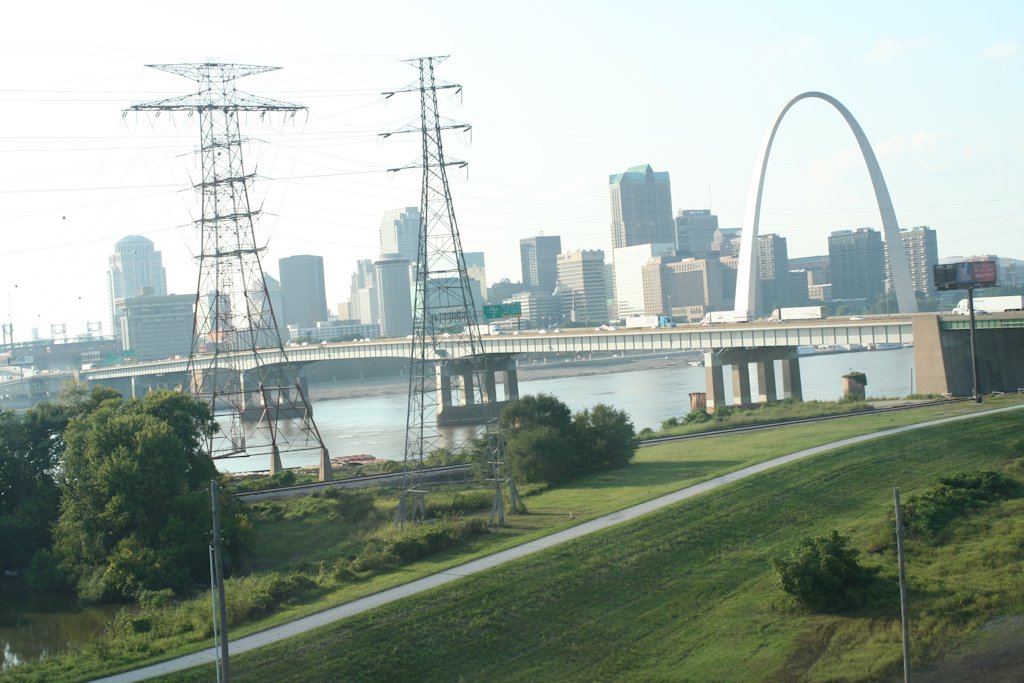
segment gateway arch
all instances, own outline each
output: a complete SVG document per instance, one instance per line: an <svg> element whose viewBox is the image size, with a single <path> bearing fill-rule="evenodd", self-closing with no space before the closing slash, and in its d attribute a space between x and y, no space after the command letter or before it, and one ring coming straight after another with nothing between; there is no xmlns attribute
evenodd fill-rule
<svg viewBox="0 0 1024 683"><path fill-rule="evenodd" d="M834 97L821 92L809 91L794 97L783 107L765 134L751 178L744 218L738 266L735 306L735 314L750 319L757 314L757 279L758 275L757 248L762 192L769 154L777 131L786 113L799 101L811 98L820 99L832 105L844 118L855 137L869 172L881 218L889 265L900 313L917 313L916 299L912 289L910 271L891 199L876 157L862 129L848 109Z"/></svg>

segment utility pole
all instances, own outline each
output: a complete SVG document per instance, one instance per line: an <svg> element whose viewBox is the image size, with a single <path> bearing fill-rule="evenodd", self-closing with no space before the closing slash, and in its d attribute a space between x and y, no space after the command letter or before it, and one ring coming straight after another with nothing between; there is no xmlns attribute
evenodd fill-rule
<svg viewBox="0 0 1024 683"><path fill-rule="evenodd" d="M199 85L196 93L131 106L127 111L184 112L199 115L202 179L195 187L201 199L201 217L195 222L199 232L198 279L194 311L192 347L187 367L186 383L191 394L207 402L222 428L210 436L207 446L211 458L269 455L271 475L282 469L281 451L319 451L321 480L331 478L329 454L319 433L297 368L288 362L265 280L261 258L266 248L257 240L256 223L260 211L251 209L249 200L255 173L247 173L243 161L240 115L254 112L262 118L270 111L293 116L306 107L237 91L234 82L237 78L273 71L279 67L212 63L148 65L155 69L189 78Z"/></svg>
<svg viewBox="0 0 1024 683"><path fill-rule="evenodd" d="M213 540L214 578L217 590L215 617L215 627L219 627L219 663L218 670L224 676L217 679L225 683L230 683L229 646L226 605L224 584L220 510L219 501L219 490L216 480L211 480L210 485L212 504L213 532Z"/></svg>
<svg viewBox="0 0 1024 683"><path fill-rule="evenodd" d="M973 291L973 287L967 287L968 297L969 320L970 336L970 347L972 367L973 387L974 401L979 404L983 402L980 384L980 378L975 343L975 331L976 327Z"/></svg>
<svg viewBox="0 0 1024 683"><path fill-rule="evenodd" d="M904 549L904 535L899 490L898 486L893 489L895 502L896 532L900 596L903 656L904 683L910 683L911 677L910 642L909 627L909 614Z"/></svg>
<svg viewBox="0 0 1024 683"><path fill-rule="evenodd" d="M419 133L421 137L421 158L407 165L389 170L422 169L420 214L421 218L416 269L413 332L411 345L403 491L397 512L397 522L402 525L408 514L406 498L414 500L411 515L415 518L423 509L423 492L417 471L422 468L424 458L442 447L452 445L437 429L436 418L444 396L450 396L453 402L486 406L486 422L493 421L493 404L488 399L478 316L473 298L447 175L448 167L466 168L466 162L448 158L444 152L442 134L446 131L470 131L470 125L441 118L438 107L438 91L448 90L461 94L461 85L436 80L435 69L448 56L433 56L401 60L417 69L419 78L402 89L383 93L385 99L401 93L418 93L420 102L419 121L392 132L380 134L384 138L401 133ZM503 460L494 468L497 482L504 464Z"/></svg>

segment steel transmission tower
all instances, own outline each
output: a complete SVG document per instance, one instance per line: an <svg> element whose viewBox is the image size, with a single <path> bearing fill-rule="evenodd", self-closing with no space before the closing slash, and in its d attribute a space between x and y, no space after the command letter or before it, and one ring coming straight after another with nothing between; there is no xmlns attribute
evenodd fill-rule
<svg viewBox="0 0 1024 683"><path fill-rule="evenodd" d="M319 451L321 480L331 478L330 459L316 426L296 368L288 363L263 273L261 255L265 247L258 246L254 227L259 211L251 210L249 196L255 174L244 171L239 117L244 113L284 112L291 115L306 108L237 91L234 80L280 68L239 64L206 63L155 65L148 66L197 81L198 93L130 106L129 111L183 112L198 113L201 139L200 150L202 180L195 187L201 196L201 218L196 221L200 236L199 273L195 305L192 347L187 367L186 380L190 393L208 402L222 429L207 442L212 458L270 455L270 474L281 470L280 452Z"/></svg>
<svg viewBox="0 0 1024 683"><path fill-rule="evenodd" d="M442 136L444 131L470 131L470 125L440 118L436 93L441 90L461 91L461 85L435 80L434 69L448 56L436 56L401 60L419 70L419 79L403 89L382 93L386 99L398 93L418 93L420 101L420 122L381 136L386 137L399 133L420 133L422 142L421 160L389 171L422 168L421 223L418 246L404 468L406 475L397 515L401 523L410 515L415 518L425 513L422 487L417 473L426 457L450 444L435 425L439 411L448 405L479 406L477 423L495 424L497 417L493 402L485 389L487 380L477 314L473 299L447 176L448 166L465 167L467 162L445 158ZM499 438L491 436L488 449L494 474L496 495L495 508L496 514L501 503L501 482L504 458ZM519 503L518 495L512 483L513 511ZM410 499L415 507L407 509Z"/></svg>

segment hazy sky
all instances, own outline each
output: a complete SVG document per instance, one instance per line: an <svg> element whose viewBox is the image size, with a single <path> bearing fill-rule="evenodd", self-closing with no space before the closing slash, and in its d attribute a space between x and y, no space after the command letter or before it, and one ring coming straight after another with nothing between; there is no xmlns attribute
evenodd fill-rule
<svg viewBox="0 0 1024 683"><path fill-rule="evenodd" d="M282 70L237 81L241 90L307 105L308 115L246 119L246 167L259 173L252 203L264 211L258 234L267 244L264 268L276 277L278 258L306 252L324 256L330 307L345 299L356 259L377 257L380 214L389 209L419 204L420 172L385 173L418 158L420 141L415 136L377 137L418 117L415 95L383 101L378 93L410 84L416 74L401 58L449 53L437 75L465 87L462 101L441 99L445 116L473 124L472 140L455 135L446 141L446 154L469 161L468 174L452 173L452 190L465 250L486 252L488 279L520 278L518 239L542 233L561 235L564 249L610 247L607 175L644 163L671 174L674 209L712 208L724 227L740 226L752 167L764 131L787 100L806 90L822 90L841 100L861 123L879 158L902 227L928 224L938 231L940 256L988 253L1024 258L1024 89L1024 4L1017 2L558 2L191 2L57 2L6 5L0 30L2 131L0 135L0 318L12 312L17 339L27 339L33 326L47 337L52 323L66 323L68 335L84 332L87 321L101 321L108 334L105 274L115 241L129 234L146 235L162 251L171 293L195 292L196 199L198 120L185 116L121 115L132 103L192 92L193 82L144 67L152 63L227 61L280 66ZM787 236L791 257L826 253L829 230L881 225L866 171L842 117L820 100L806 100L786 115L769 164L760 231Z"/></svg>

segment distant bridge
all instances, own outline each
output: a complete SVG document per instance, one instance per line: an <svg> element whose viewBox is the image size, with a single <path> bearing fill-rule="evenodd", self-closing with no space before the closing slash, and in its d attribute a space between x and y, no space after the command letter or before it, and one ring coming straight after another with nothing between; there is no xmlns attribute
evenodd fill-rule
<svg viewBox="0 0 1024 683"><path fill-rule="evenodd" d="M653 353L672 351L720 352L706 358L706 366L720 368L726 358L740 363L736 354L743 350L770 349L771 360L794 357L798 346L909 343L913 341L913 326L909 316L886 316L856 320L842 318L782 323L757 322L744 324L690 325L666 329L631 329L607 330L574 329L545 333L530 331L482 337L483 351L488 355L513 357L521 355ZM111 384L131 395L138 380L142 391L161 385L161 378L173 377L167 384L179 384L188 366L188 359L180 358L63 373L52 373L0 384L0 404L23 408L26 399L31 403L56 396L63 384L72 377L86 383ZM278 351L261 351L261 361L269 364L287 362L299 366L324 361L394 358L409 358L410 339L380 339L376 340L287 347L284 356ZM462 352L458 344L450 343L438 338L437 361L458 360ZM252 354L242 353L238 362L231 364L245 370L254 368ZM213 355L197 356L195 368L202 371L210 366ZM709 391L709 402L725 400L713 391ZM762 353L749 362L765 361L769 358ZM733 350L724 356L720 350Z"/></svg>
<svg viewBox="0 0 1024 683"><path fill-rule="evenodd" d="M667 329L626 329L607 331L573 329L545 334L534 331L483 337L483 351L499 361L492 370L506 372L506 396L514 395L517 381L514 359L518 356L660 353L674 351L704 352L707 408L711 409L725 401L724 366L731 366L733 403L751 404L750 365L756 367L760 403L787 397L802 398L798 347L821 346L914 344L916 389L920 392L970 396L973 386L967 320L963 317L925 313L912 315L871 316L779 323L764 321L706 326L690 325ZM111 385L129 397L156 388L172 388L183 381L187 359L168 360L62 373L39 374L22 380L0 383L0 408L26 408L35 403L56 397L64 383L73 378L83 382ZM978 318L977 345L982 392L1015 391L1024 384L1024 314L1013 312ZM287 361L299 366L324 361L409 357L410 339L384 339L380 340L288 347ZM458 356L458 346L439 339L437 359L450 379L465 371ZM207 368L212 356L197 357L197 369ZM279 352L262 355L271 362L285 360ZM782 387L775 387L777 377L781 377Z"/></svg>

